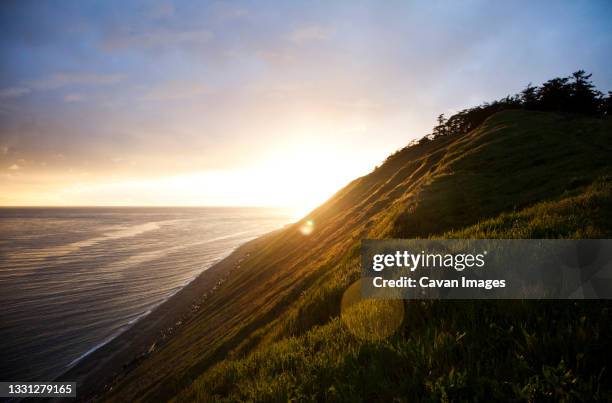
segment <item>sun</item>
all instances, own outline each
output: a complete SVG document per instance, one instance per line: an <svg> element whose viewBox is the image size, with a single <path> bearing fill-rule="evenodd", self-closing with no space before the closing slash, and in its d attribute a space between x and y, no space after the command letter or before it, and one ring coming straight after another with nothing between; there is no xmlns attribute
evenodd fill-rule
<svg viewBox="0 0 612 403"><path fill-rule="evenodd" d="M330 198L353 178L368 171L370 164L328 144L315 144L310 143L277 149L248 164L230 169L219 169L201 170L177 175L127 176L108 178L101 176L78 176L60 179L67 184L58 189L41 187L39 193L26 195L28 199L35 200L44 205L61 205L154 206L265 206L289 209L293 219L298 220Z"/></svg>

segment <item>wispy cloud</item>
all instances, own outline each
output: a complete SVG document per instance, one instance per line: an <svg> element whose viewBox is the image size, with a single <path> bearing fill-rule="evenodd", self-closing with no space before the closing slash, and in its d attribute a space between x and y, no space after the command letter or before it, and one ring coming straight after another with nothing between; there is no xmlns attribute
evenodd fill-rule
<svg viewBox="0 0 612 403"><path fill-rule="evenodd" d="M123 74L112 74L84 73L80 72L72 73L61 72L53 74L41 79L31 80L26 80L19 86L5 88L0 90L0 99L5 98L16 98L24 96L36 91L40 91L53 90L69 86L104 86L118 83L127 77ZM63 98L67 102L74 102L83 100L83 95L68 94Z"/></svg>
<svg viewBox="0 0 612 403"><path fill-rule="evenodd" d="M127 76L123 74L108 74L90 73L76 72L72 73L63 72L53 74L43 79L29 81L29 86L34 89L43 90L55 89L67 86L74 85L97 86L115 84L123 80Z"/></svg>
<svg viewBox="0 0 612 403"><path fill-rule="evenodd" d="M250 15L247 9L235 3L225 2L220 2L216 3L212 6L212 15L219 21L225 21L237 19Z"/></svg>
<svg viewBox="0 0 612 403"><path fill-rule="evenodd" d="M182 45L199 45L207 43L213 36L212 32L205 29L183 30L172 30L164 28L149 30L141 32L135 32L128 28L123 28L116 31L103 41L104 48L108 50L115 50L129 48L142 48L146 49L159 48L163 48Z"/></svg>
<svg viewBox="0 0 612 403"><path fill-rule="evenodd" d="M82 94L74 93L69 93L71 94L66 94L63 99L64 99L64 102L70 103L81 102L85 100L86 98L86 96Z"/></svg>
<svg viewBox="0 0 612 403"><path fill-rule="evenodd" d="M175 14L175 9L174 5L172 1L160 1L153 5L151 9L149 10L148 15L151 18L155 20L162 19L172 18Z"/></svg>
<svg viewBox="0 0 612 403"><path fill-rule="evenodd" d="M538 82L582 67L593 73L598 87L608 90L612 84L612 71L606 62L612 48L609 2L565 3L563 7L551 7L547 2L470 0L469 7L461 2L313 2L309 1L269 2L224 1L200 2L153 0L144 2L18 2L0 11L0 58L3 66L0 77L0 175L60 177L71 167L100 176L148 176L244 166L285 154L284 147L312 144L312 150L339 150L365 166L374 166L383 156L429 130L438 113L521 90L528 81ZM124 162L110 162L111 157L122 157ZM15 171L8 169L13 163L22 168ZM48 161L44 169L34 161ZM585 47L585 38L594 38Z"/></svg>
<svg viewBox="0 0 612 403"><path fill-rule="evenodd" d="M11 87L0 90L0 98L12 98L19 97L25 95L26 95L31 92L31 88L21 87Z"/></svg>
<svg viewBox="0 0 612 403"><path fill-rule="evenodd" d="M144 95L143 99L149 101L165 101L172 100L191 99L206 94L208 90L207 86L197 82L181 81L169 81L160 84L151 89Z"/></svg>
<svg viewBox="0 0 612 403"><path fill-rule="evenodd" d="M318 41L326 39L328 35L328 31L322 27L317 25L307 26L298 28L294 30L290 33L289 38L292 42L299 44L314 41Z"/></svg>

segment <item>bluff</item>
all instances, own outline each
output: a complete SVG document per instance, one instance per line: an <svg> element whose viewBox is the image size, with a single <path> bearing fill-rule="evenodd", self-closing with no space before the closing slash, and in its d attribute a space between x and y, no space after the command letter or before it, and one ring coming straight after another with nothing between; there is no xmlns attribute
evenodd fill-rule
<svg viewBox="0 0 612 403"><path fill-rule="evenodd" d="M361 337L347 327L347 319L367 329L374 314L386 308L367 301L349 312L341 312L342 297L359 278L359 241L368 238L460 237L473 238L611 238L612 232L612 120L605 118L516 109L496 112L470 131L434 137L397 151L369 174L353 181L300 221L263 237L206 297L199 310L170 337L116 378L102 398L120 401L158 401L162 399L217 401L253 400L257 401L320 400L340 401L407 400L419 395L435 399L556 399L564 398L611 399L612 377L611 303L600 301L404 301L402 324L393 335L380 339ZM313 230L306 236L300 229L306 224Z"/></svg>

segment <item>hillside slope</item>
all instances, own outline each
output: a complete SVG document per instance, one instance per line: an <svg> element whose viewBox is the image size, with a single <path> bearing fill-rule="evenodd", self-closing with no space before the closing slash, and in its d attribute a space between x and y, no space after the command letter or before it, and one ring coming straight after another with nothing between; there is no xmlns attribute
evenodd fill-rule
<svg viewBox="0 0 612 403"><path fill-rule="evenodd" d="M400 150L370 174L355 180L300 222L265 237L259 249L246 257L208 297L196 316L180 327L177 334L139 362L135 368L118 378L106 398L111 400L216 399L288 400L293 399L371 400L413 396L425 392L436 398L482 395L524 398L578 396L610 397L611 372L604 369L611 359L609 304L604 302L554 303L445 302L405 303L403 325L393 337L379 341L356 337L340 319L340 302L346 289L359 278L359 243L364 238L409 237L611 237L612 124L609 120L515 110L497 113L466 135L441 137ZM387 309L378 305L343 313L365 322L369 310ZM313 223L311 235L303 235L299 228L309 219Z"/></svg>

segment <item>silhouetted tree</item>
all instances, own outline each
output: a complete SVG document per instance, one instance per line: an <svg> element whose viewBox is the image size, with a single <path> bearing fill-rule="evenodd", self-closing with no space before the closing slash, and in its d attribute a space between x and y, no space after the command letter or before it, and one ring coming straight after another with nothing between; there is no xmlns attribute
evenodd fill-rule
<svg viewBox="0 0 612 403"><path fill-rule="evenodd" d="M573 73L572 76L573 81L570 84L570 91L571 89L569 109L570 112L588 114L593 115L598 113L599 106L602 94L594 88L595 87L590 80L592 74L586 74L585 70L580 70Z"/></svg>
<svg viewBox="0 0 612 403"><path fill-rule="evenodd" d="M601 114L608 117L612 116L612 91L608 91L608 95L602 100L601 105Z"/></svg>
<svg viewBox="0 0 612 403"><path fill-rule="evenodd" d="M443 126L445 124L446 120L444 114L440 114L437 119L437 121L438 125Z"/></svg>
<svg viewBox="0 0 612 403"><path fill-rule="evenodd" d="M444 114L440 114L437 119L437 123L434 127L432 133L419 140L418 144L424 144L437 138L444 136L465 134L479 126L490 116L502 110L523 108L529 110L536 110L604 116L612 116L612 92L608 92L607 97L597 90L590 80L592 75L587 73L583 70L578 70L569 77L555 78L547 81L539 87L530 84L519 94L506 97L490 103L484 103L478 106L460 111L447 119Z"/></svg>
<svg viewBox="0 0 612 403"><path fill-rule="evenodd" d="M520 101L525 109L530 110L537 109L539 101L538 91L538 87L533 86L530 82L525 89L520 93Z"/></svg>
<svg viewBox="0 0 612 403"><path fill-rule="evenodd" d="M571 86L568 84L569 78L565 77L563 78L554 78L544 83L538 90L538 109L546 111L560 111L564 112L569 111L571 92Z"/></svg>
<svg viewBox="0 0 612 403"><path fill-rule="evenodd" d="M434 137L438 137L447 134L447 129L445 125L446 121L444 114L440 114L437 119L437 124L433 129L432 133Z"/></svg>

